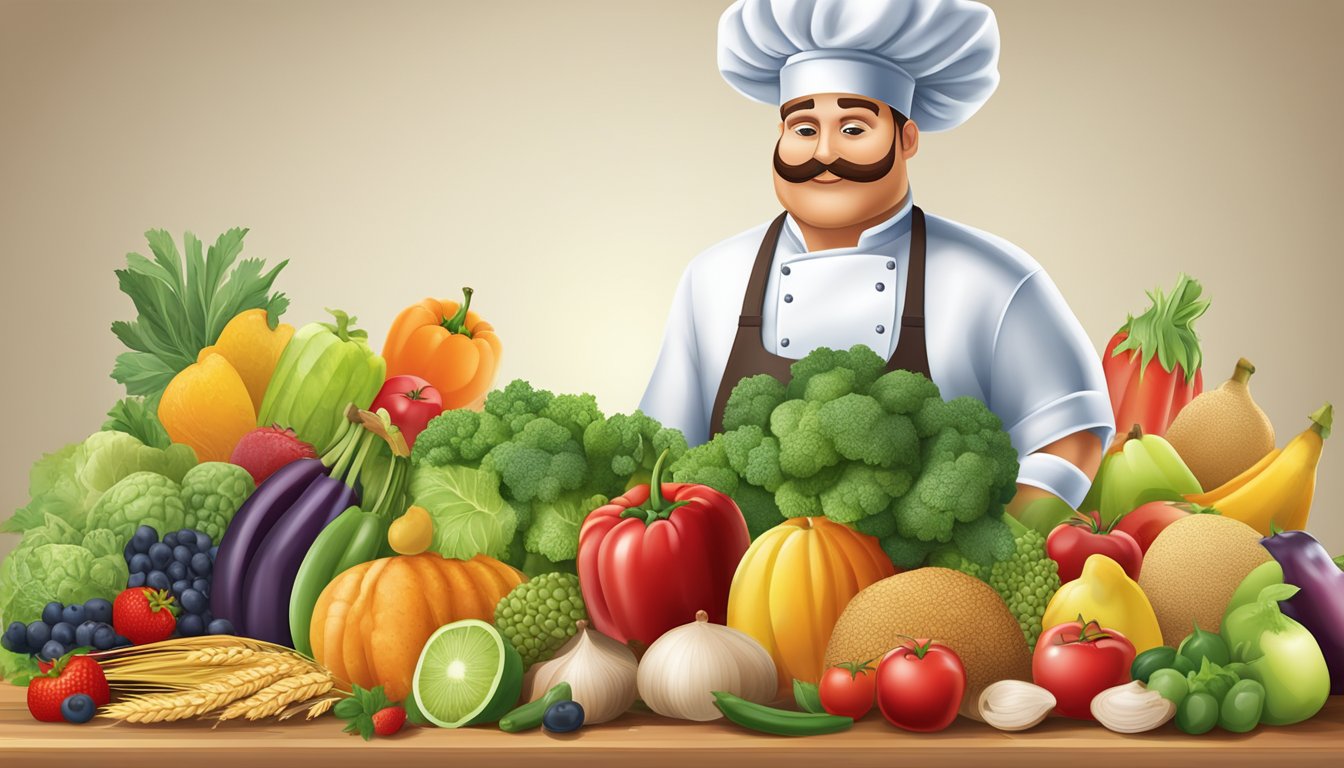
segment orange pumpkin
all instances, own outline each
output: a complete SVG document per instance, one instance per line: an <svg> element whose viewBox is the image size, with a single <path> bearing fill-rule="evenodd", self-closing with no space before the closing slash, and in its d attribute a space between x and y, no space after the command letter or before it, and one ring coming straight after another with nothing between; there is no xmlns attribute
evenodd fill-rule
<svg viewBox="0 0 1344 768"><path fill-rule="evenodd" d="M500 341L491 325L469 309L473 289L464 288L464 302L460 305L454 301L428 298L403 310L393 322L382 352L387 364L387 376L414 375L429 381L441 395L445 409L472 407L479 409L485 395L493 384L502 350Z"/></svg>
<svg viewBox="0 0 1344 768"><path fill-rule="evenodd" d="M794 678L816 684L824 670L824 656L834 624L851 599L866 587L895 573L894 567L875 539L823 517L791 518L755 539L740 562L731 585L728 607L728 625L752 636L771 654L780 675L780 693L786 693Z"/></svg>
<svg viewBox="0 0 1344 768"><path fill-rule="evenodd" d="M467 561L445 558L433 552L385 558L355 566L338 575L322 592L314 608L310 637L315 659L343 681L370 689L381 684L390 700L399 702L410 694L414 671L423 646L434 631L445 624L469 618L493 623L496 604L525 578L518 570L481 554Z"/></svg>

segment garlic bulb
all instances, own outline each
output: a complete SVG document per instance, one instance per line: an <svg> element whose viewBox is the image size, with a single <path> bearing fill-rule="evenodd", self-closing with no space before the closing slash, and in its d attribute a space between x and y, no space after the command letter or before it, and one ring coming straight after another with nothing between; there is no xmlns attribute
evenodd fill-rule
<svg viewBox="0 0 1344 768"><path fill-rule="evenodd" d="M749 701L764 703L774 699L778 686L776 667L769 653L755 640L741 631L709 622L706 612L698 611L694 622L672 629L659 638L647 649L638 669L637 679L639 696L652 710L667 717L707 722L723 716L714 703L713 691L726 691Z"/></svg>
<svg viewBox="0 0 1344 768"><path fill-rule="evenodd" d="M1043 721L1056 706L1056 699L1050 691L1028 682L1009 679L995 682L983 690L978 702L979 715L986 723L999 730L1006 731L1021 731L1029 729Z"/></svg>
<svg viewBox="0 0 1344 768"><path fill-rule="evenodd" d="M1103 726L1117 733L1130 734L1147 732L1163 725L1175 716L1176 705L1156 691L1149 691L1139 680L1127 684L1106 689L1094 697L1090 705L1091 713Z"/></svg>
<svg viewBox="0 0 1344 768"><path fill-rule="evenodd" d="M586 621L577 622L579 632L557 651L555 658L534 667L528 701L544 695L550 688L562 682L568 683L572 691L572 699L583 707L585 725L609 722L629 710L637 697L636 684L638 663L632 651L626 646L589 627Z"/></svg>

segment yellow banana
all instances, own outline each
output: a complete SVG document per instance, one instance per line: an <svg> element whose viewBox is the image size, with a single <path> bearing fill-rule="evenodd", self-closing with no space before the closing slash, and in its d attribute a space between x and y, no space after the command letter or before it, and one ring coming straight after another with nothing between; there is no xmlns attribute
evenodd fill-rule
<svg viewBox="0 0 1344 768"><path fill-rule="evenodd" d="M1332 420L1332 406L1328 403L1310 416L1312 425L1296 436L1281 450L1272 452L1253 467L1219 488L1205 494L1192 494L1185 497L1190 501L1213 507L1224 516L1239 520L1258 530L1263 535L1271 535L1274 525L1283 530L1300 530L1305 528L1313 499L1318 465L1322 452L1324 439L1329 436Z"/></svg>

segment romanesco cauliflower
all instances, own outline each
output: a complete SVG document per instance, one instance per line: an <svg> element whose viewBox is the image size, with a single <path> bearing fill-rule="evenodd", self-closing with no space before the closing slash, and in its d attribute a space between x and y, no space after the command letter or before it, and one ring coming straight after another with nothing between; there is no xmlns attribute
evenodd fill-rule
<svg viewBox="0 0 1344 768"><path fill-rule="evenodd" d="M577 632L577 623L588 618L576 575L565 573L546 573L516 587L497 604L495 611L495 625L520 654L525 667L547 660Z"/></svg>
<svg viewBox="0 0 1344 768"><path fill-rule="evenodd" d="M181 489L181 497L184 509L184 527L203 532L215 542L219 542L233 517L255 488L252 477L248 471L234 464L222 462L207 462L198 465L187 472L183 478Z"/></svg>

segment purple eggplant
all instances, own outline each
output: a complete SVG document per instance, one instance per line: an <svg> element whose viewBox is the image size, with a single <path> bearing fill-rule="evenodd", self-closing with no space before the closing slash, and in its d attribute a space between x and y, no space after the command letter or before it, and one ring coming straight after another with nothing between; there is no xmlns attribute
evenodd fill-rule
<svg viewBox="0 0 1344 768"><path fill-rule="evenodd" d="M214 566L211 588L211 611L214 617L228 619L241 634L245 579L250 564L267 534L284 513L298 500L316 478L325 477L329 469L320 459L299 459L280 468L250 495L233 519L221 541Z"/></svg>
<svg viewBox="0 0 1344 768"><path fill-rule="evenodd" d="M1280 603L1282 613L1305 627L1317 641L1330 672L1332 695L1344 694L1344 573L1319 542L1303 530L1282 531L1260 541L1282 568L1284 583L1299 587L1299 591L1291 598Z"/></svg>

